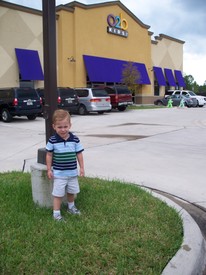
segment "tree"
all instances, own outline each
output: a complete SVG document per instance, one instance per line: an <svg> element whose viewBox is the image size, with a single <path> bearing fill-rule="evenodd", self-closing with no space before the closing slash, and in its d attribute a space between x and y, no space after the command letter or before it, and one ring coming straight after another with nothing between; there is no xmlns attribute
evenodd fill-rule
<svg viewBox="0 0 206 275"><path fill-rule="evenodd" d="M185 89L193 91L197 94L206 96L206 80L202 86L198 85L196 81L195 81L193 76L191 75L186 75L184 76L184 80L186 84L186 85Z"/></svg>
<svg viewBox="0 0 206 275"><path fill-rule="evenodd" d="M185 88L188 90L193 90L194 77L191 75L186 75L185 74L184 79L186 86Z"/></svg>
<svg viewBox="0 0 206 275"><path fill-rule="evenodd" d="M137 68L133 62L130 61L124 64L123 63L122 78L122 83L123 83L128 86L128 87L132 92L134 96L137 92L139 87L138 80L140 80L141 75L140 74Z"/></svg>
<svg viewBox="0 0 206 275"><path fill-rule="evenodd" d="M186 84L186 85L185 89L193 91L196 93L198 93L199 87L199 86L196 81L195 81L193 76L191 75L186 75L184 76L184 80Z"/></svg>
<svg viewBox="0 0 206 275"><path fill-rule="evenodd" d="M199 86L198 93L199 95L206 96L206 81L205 81L203 86Z"/></svg>

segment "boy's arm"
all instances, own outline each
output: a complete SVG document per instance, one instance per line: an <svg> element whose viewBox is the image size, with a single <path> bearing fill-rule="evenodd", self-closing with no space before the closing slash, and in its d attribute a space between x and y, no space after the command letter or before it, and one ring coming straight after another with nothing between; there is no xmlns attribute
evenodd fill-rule
<svg viewBox="0 0 206 275"><path fill-rule="evenodd" d="M52 165L52 163L53 153L51 152L47 152L46 155L46 159L47 173L48 178L51 179L53 178L53 174L51 169Z"/></svg>
<svg viewBox="0 0 206 275"><path fill-rule="evenodd" d="M83 153L81 152L79 153L77 153L77 158L80 169L80 176L83 177L85 175L84 166Z"/></svg>

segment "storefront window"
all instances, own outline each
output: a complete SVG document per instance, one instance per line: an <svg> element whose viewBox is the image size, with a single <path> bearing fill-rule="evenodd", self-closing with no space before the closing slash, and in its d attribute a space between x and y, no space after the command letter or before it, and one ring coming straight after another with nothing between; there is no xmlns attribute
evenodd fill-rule
<svg viewBox="0 0 206 275"><path fill-rule="evenodd" d="M159 96L160 95L160 91L158 90L160 90L160 86L159 86L157 81L155 79L154 84L154 94L155 96Z"/></svg>

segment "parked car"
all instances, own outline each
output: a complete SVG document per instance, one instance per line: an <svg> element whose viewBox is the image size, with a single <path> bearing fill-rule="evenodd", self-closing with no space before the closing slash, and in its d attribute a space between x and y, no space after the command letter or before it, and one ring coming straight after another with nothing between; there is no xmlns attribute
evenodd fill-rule
<svg viewBox="0 0 206 275"><path fill-rule="evenodd" d="M111 99L111 104L113 109L117 109L120 111L125 111L127 107L128 106L133 104L132 98L132 94L130 90L125 86L107 86L103 88L106 90L109 95Z"/></svg>
<svg viewBox="0 0 206 275"><path fill-rule="evenodd" d="M184 105L187 107L196 107L197 105L197 100L196 98L192 98L181 95L177 95L175 94L173 95L168 95L160 99L155 100L154 103L156 105L163 106L167 106L168 104L169 99L172 99L172 106L179 106L182 99L183 101L184 99Z"/></svg>
<svg viewBox="0 0 206 275"><path fill-rule="evenodd" d="M65 109L69 111L71 113L77 113L79 108L79 100L76 92L74 89L67 87L57 87L57 104L58 108ZM38 88L37 91L42 98L43 106L45 103L45 99L44 88Z"/></svg>
<svg viewBox="0 0 206 275"><path fill-rule="evenodd" d="M84 115L91 112L97 112L100 114L102 114L111 110L110 96L108 94L103 88L75 88L75 90L77 93L79 100L80 104L79 107L78 112L80 115Z"/></svg>
<svg viewBox="0 0 206 275"><path fill-rule="evenodd" d="M27 88L14 87L10 88L0 89L0 118L1 118L3 122L10 122L14 116L27 116L28 120L32 120L36 119L37 115L41 113L42 111L42 100L35 89L31 88Z"/></svg>
<svg viewBox="0 0 206 275"><path fill-rule="evenodd" d="M199 96L194 93L193 91L185 90L169 90L164 94L167 95L182 95L190 98L194 98L197 99L197 103L196 107L203 107L206 103L206 102L203 96Z"/></svg>

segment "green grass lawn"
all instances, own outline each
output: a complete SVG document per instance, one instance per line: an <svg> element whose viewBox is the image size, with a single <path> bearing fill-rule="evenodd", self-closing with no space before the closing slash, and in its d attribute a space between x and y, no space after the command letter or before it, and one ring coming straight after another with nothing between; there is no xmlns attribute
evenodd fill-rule
<svg viewBox="0 0 206 275"><path fill-rule="evenodd" d="M66 222L57 222L52 219L52 209L40 208L32 202L31 177L30 173L13 172L0 174L0 203L1 207L0 216L0 274L79 274L146 274L160 274L168 262L175 254L180 247L183 239L183 231L181 219L175 210L137 186L116 181L108 181L95 178L80 178L81 192L77 198L76 204L81 211L81 216L72 216L66 213L66 207L62 205L62 212Z"/></svg>

